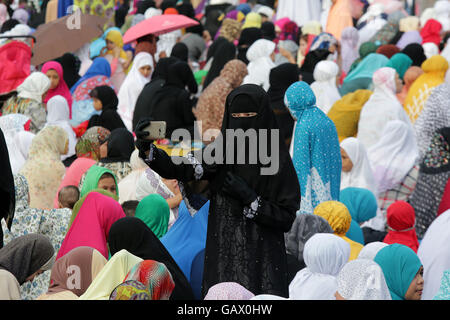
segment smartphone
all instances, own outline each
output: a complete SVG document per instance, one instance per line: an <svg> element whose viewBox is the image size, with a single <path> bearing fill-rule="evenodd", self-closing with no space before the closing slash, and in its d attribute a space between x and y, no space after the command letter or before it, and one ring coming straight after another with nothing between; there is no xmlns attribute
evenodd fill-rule
<svg viewBox="0 0 450 320"><path fill-rule="evenodd" d="M149 134L146 138L148 140L153 140L164 139L166 134L166 122L164 121L151 121L149 125L143 130L150 133Z"/></svg>

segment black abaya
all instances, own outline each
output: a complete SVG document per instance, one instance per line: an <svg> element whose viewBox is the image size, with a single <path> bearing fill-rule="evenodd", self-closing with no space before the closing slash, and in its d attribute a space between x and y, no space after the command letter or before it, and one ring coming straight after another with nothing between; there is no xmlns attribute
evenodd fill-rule
<svg viewBox="0 0 450 320"><path fill-rule="evenodd" d="M14 180L11 168L8 151L4 135L0 128L0 164L2 172L0 176L0 199L1 203L0 210L0 220L4 218L7 223L7 226L10 230L15 210L15 191ZM0 224L0 248L4 247L3 246L3 230Z"/></svg>

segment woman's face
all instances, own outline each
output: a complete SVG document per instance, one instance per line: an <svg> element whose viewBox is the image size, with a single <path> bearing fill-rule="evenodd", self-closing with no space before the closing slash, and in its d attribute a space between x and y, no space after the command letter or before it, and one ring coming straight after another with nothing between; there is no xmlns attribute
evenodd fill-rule
<svg viewBox="0 0 450 320"><path fill-rule="evenodd" d="M103 189L117 195L117 192L115 180L112 177L108 176L107 177L100 179L97 186L99 189Z"/></svg>
<svg viewBox="0 0 450 320"><path fill-rule="evenodd" d="M342 171L345 172L349 172L352 170L353 166L353 164L350 158L346 152L343 148L339 148L341 149L342 167Z"/></svg>
<svg viewBox="0 0 450 320"><path fill-rule="evenodd" d="M108 149L107 150L108 143L107 141L105 142L101 145L100 146L99 151L100 149L100 159L106 158L107 157L107 153Z"/></svg>
<svg viewBox="0 0 450 320"><path fill-rule="evenodd" d="M179 182L175 179L166 179L162 178L162 180L173 194L177 195L180 191L178 183Z"/></svg>
<svg viewBox="0 0 450 320"><path fill-rule="evenodd" d="M102 109L102 104L101 100L100 100L97 98L92 98L93 102L93 106L96 111L101 111Z"/></svg>
<svg viewBox="0 0 450 320"><path fill-rule="evenodd" d="M402 91L403 87L403 83L398 74L397 72L395 78L396 89L396 93L400 93Z"/></svg>
<svg viewBox="0 0 450 320"><path fill-rule="evenodd" d="M423 266L421 266L415 277L412 281L405 295L405 300L421 300L423 290L424 286L423 271Z"/></svg>
<svg viewBox="0 0 450 320"><path fill-rule="evenodd" d="M308 43L305 39L301 38L300 41L300 51L303 56L307 55L306 54L306 51Z"/></svg>
<svg viewBox="0 0 450 320"><path fill-rule="evenodd" d="M107 49L112 51L115 47L115 45L112 41L108 40L106 40L106 45Z"/></svg>
<svg viewBox="0 0 450 320"><path fill-rule="evenodd" d="M58 86L60 79L58 73L53 69L51 69L46 72L46 74L47 76L51 82L50 89L54 89Z"/></svg>
<svg viewBox="0 0 450 320"><path fill-rule="evenodd" d="M152 69L150 65L146 65L148 66L141 66L143 67L139 68L139 71L143 77L148 78L150 76Z"/></svg>

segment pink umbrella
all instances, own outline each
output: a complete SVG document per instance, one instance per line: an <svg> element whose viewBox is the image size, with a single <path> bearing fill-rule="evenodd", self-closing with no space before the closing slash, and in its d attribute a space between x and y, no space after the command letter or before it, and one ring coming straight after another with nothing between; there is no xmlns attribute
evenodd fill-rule
<svg viewBox="0 0 450 320"><path fill-rule="evenodd" d="M167 15L160 15L151 17L139 23L132 27L124 34L123 39L124 45L138 39L139 38L147 35L152 34L156 36L174 31L179 29L194 26L200 23L183 15L173 14Z"/></svg>

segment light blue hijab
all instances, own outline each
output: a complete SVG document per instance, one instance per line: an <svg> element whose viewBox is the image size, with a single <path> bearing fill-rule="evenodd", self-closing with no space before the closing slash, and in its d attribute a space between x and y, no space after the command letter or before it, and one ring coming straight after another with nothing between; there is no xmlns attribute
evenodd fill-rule
<svg viewBox="0 0 450 320"><path fill-rule="evenodd" d="M160 240L185 275L189 282L191 281L191 269L192 263L197 254L202 250L205 249L209 208L210 202L206 202L198 212L192 217L183 200L179 207L179 216L173 225L168 231Z"/></svg>
<svg viewBox="0 0 450 320"><path fill-rule="evenodd" d="M422 265L421 261L415 252L410 248L404 245L398 244L392 244L380 250L375 257L374 260L382 269L392 298L392 300L405 300L405 295L411 283Z"/></svg>
<svg viewBox="0 0 450 320"><path fill-rule="evenodd" d="M338 137L335 125L316 105L316 99L313 92L307 83L300 81L291 85L287 90L285 94L285 104L288 108L293 116L296 120L295 128L291 144L293 162L298 178L301 190L301 202L300 213L304 213L313 214L313 210L319 203L332 200L339 201L341 172L342 166L340 149Z"/></svg>
<svg viewBox="0 0 450 320"><path fill-rule="evenodd" d="M368 189L352 187L344 188L340 193L340 200L348 209L352 217L350 228L346 234L346 236L352 240L365 245L363 233L360 224L375 217L378 209L377 200L373 193Z"/></svg>

